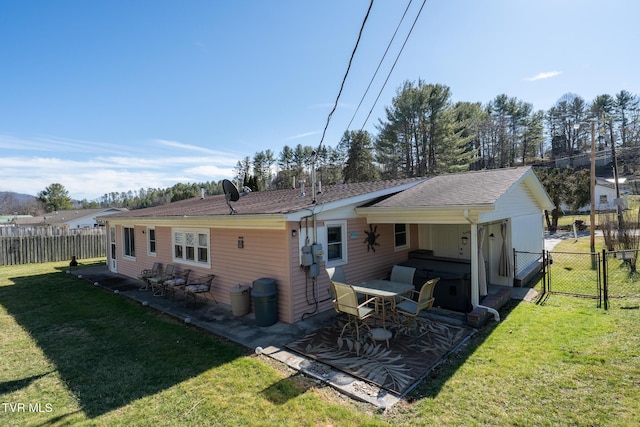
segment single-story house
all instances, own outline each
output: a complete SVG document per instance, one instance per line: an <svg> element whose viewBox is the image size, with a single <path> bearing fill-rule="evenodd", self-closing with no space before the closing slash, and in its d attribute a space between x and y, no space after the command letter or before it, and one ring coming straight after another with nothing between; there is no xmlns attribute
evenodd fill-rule
<svg viewBox="0 0 640 427"><path fill-rule="evenodd" d="M14 214L16 215L0 215L0 226L11 226L15 225L16 221L21 220L26 220L32 218L32 216L30 215L20 215Z"/></svg>
<svg viewBox="0 0 640 427"><path fill-rule="evenodd" d="M530 166L419 178L327 185L315 194L297 189L251 192L231 202L223 195L207 196L180 201L166 205L118 213L99 219L106 222L108 229L108 265L112 271L133 277L156 262L175 265L178 270L191 269L193 275L204 276L212 273L216 275L211 292L217 301L231 303L230 290L239 284L251 285L256 279L269 278L276 280L278 320L292 324L309 315L333 309L325 267L342 266L349 282L385 277L394 265L408 262L417 263L416 281L423 280L430 274L437 274L449 281L436 296L436 305L466 311L480 302L486 283L513 287L513 250L543 252L543 212L553 205ZM423 266L435 262L433 269Z"/></svg>
<svg viewBox="0 0 640 427"><path fill-rule="evenodd" d="M109 208L78 209L54 211L43 215L25 218L16 218L15 224L21 226L60 226L72 228L94 228L100 225L95 218L102 217L116 213L127 211L129 209L123 208L107 207Z"/></svg>
<svg viewBox="0 0 640 427"><path fill-rule="evenodd" d="M596 184L594 188L595 202L595 208L597 212L607 212L616 211L617 207L616 202L617 196L616 198L615 182L613 178L604 178L596 177ZM623 209L628 208L628 196L630 192L625 186L626 182L626 178L619 178L618 183L620 195L620 202ZM578 209L578 212L583 213L589 213L591 208L589 203L588 204Z"/></svg>

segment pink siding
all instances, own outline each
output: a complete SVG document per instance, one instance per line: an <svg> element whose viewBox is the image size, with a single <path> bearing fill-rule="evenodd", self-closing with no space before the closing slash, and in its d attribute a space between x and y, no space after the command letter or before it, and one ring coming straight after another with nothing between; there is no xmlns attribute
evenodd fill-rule
<svg viewBox="0 0 640 427"><path fill-rule="evenodd" d="M404 250L394 251L394 245L393 224L381 224L377 226L377 232L380 236L377 241L381 245L375 247L375 252L367 250L367 246L364 242L366 236L365 231L369 231L369 226L364 218L347 220L347 237L352 233L357 233L358 237L347 241L348 263L343 268L348 281L355 282L378 277L385 277L390 271L394 264L407 260L409 251L418 249L417 225L410 225L410 247ZM292 239L292 244L290 248L290 256L293 299L293 322L301 319L304 313L312 312L316 306L308 304L306 292L310 298L318 294L319 306L317 312L322 312L333 308L329 292L329 280L325 270L325 263L321 263L317 280L317 289L315 293L310 279L305 279L305 274L299 267L299 249L297 239ZM324 224L319 222L318 227ZM295 228L295 224L290 227Z"/></svg>
<svg viewBox="0 0 640 427"><path fill-rule="evenodd" d="M191 269L193 275L201 277L211 273L215 274L212 293L216 300L230 305L229 289L238 284L251 285L254 280L261 278L272 278L277 281L278 295L278 315L281 322L292 323L301 320L305 313L312 314L332 309L328 279L323 262L319 267L319 275L315 284L299 266L299 239L292 236L292 230L298 228L298 223L290 223L286 230L246 230L214 228L210 229L211 269L174 262L172 258L172 227L156 227L156 256L151 256L147 253L146 226L135 226L136 260L127 259L122 256L122 226L116 227L118 273L135 278L142 269L150 268L154 262L161 262L164 268L168 264L174 264L177 270ZM379 246L373 251L367 252L367 246L364 242L369 227L364 218L347 220L347 236L356 232L358 237L347 241L348 263L343 266L349 282L354 282L387 275L393 265L407 259L409 251L417 248L417 225L410 225L410 249L394 251L393 224L380 224L377 229ZM244 247L238 248L238 237L243 237ZM319 300L317 311L315 300Z"/></svg>
<svg viewBox="0 0 640 427"><path fill-rule="evenodd" d="M178 272L187 269L192 269L192 275L201 277L212 273L216 275L213 285L212 294L216 300L222 303L230 304L229 289L238 284L251 285L254 280L266 277L276 279L278 288L278 302L279 320L292 323L290 300L289 269L287 253L287 242L284 230L243 230L214 228L210 229L210 250L211 268L183 264L173 261L172 236L172 227L156 227L156 257L148 256L147 251L146 234L141 233L146 227L135 227L136 260L127 259L122 256L122 226L116 228L118 272L129 277L136 277L142 269L150 268L154 262L160 262L164 268L168 264L174 264ZM238 249L238 237L243 237L244 247ZM290 231L286 236L291 236Z"/></svg>
<svg viewBox="0 0 640 427"><path fill-rule="evenodd" d="M319 310L315 311L316 305L307 303L307 297L312 303L317 299L321 300L325 299L329 296L326 291L326 287L321 287L317 288L320 293L319 298L316 297L314 283L300 267L300 254L299 239L297 237L289 239L289 257L291 281L291 298L289 302L291 307L291 323L301 320L304 313L321 312L327 310L327 302L319 304ZM288 235L291 236L291 230L299 228L297 223L290 223L288 229ZM325 274L321 265L320 278Z"/></svg>
<svg viewBox="0 0 640 427"><path fill-rule="evenodd" d="M358 233L359 239L349 240L348 251L348 264L342 267L347 277L350 282L356 282L373 278L384 277L389 274L393 265L408 259L408 252L417 249L417 226L413 225L410 226L410 240L411 246L407 249L396 251L394 249L394 228L393 224L381 224L377 225L377 234L380 235L376 241L381 245L375 247L375 253L372 251L367 251L367 246L364 242L366 235L364 231L369 231L369 226L364 219L348 221L348 232L354 231Z"/></svg>
<svg viewBox="0 0 640 427"><path fill-rule="evenodd" d="M214 295L218 301L230 304L229 289L238 284L251 285L254 280L262 278L274 278L277 282L279 320L291 324L290 301L289 267L287 253L287 235L285 230L247 230L215 228L211 230L212 249L212 270L216 275ZM238 248L238 237L243 237L244 243L244 248Z"/></svg>

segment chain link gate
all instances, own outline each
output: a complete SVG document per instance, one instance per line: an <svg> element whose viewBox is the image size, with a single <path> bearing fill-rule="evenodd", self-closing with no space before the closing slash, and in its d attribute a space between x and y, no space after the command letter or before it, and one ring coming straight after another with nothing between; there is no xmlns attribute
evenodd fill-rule
<svg viewBox="0 0 640 427"><path fill-rule="evenodd" d="M601 277L601 258L599 253L571 252L557 252L553 251L548 254L549 259L548 274L548 292L552 293L572 295L577 296L598 299L597 307L601 307L603 299L603 291Z"/></svg>
<svg viewBox="0 0 640 427"><path fill-rule="evenodd" d="M603 250L602 254L603 264L604 292L604 301L606 310L612 302L616 304L620 303L620 308L636 308L640 307L640 272L637 271L636 264L640 254L640 250L636 249L630 249L632 250L610 251Z"/></svg>

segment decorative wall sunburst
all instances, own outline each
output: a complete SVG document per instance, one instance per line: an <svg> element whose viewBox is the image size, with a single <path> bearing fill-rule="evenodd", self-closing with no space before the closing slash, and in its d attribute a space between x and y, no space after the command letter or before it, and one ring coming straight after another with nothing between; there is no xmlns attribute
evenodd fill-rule
<svg viewBox="0 0 640 427"><path fill-rule="evenodd" d="M379 236L380 238L380 236L377 232L377 226L374 226L370 224L369 227L369 231L364 230L364 232L367 236L364 241L367 245L367 251L371 251L375 252L375 246L380 246L380 244L376 241Z"/></svg>

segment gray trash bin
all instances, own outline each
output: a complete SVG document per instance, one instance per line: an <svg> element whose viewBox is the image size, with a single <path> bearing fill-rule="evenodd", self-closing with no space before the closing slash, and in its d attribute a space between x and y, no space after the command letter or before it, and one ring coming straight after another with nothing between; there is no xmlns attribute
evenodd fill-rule
<svg viewBox="0 0 640 427"><path fill-rule="evenodd" d="M277 287L275 279L267 278L263 278L253 281L252 297L255 315L256 323L259 326L270 326L276 323L278 319L277 298Z"/></svg>
<svg viewBox="0 0 640 427"><path fill-rule="evenodd" d="M231 302L232 315L237 316L243 316L249 313L250 309L250 302L251 286L238 284L229 290Z"/></svg>

